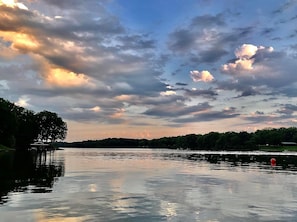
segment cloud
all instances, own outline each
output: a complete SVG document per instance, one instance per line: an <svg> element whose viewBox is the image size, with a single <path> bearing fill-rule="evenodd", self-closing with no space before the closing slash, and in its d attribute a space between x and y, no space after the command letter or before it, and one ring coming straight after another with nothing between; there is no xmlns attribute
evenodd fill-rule
<svg viewBox="0 0 297 222"><path fill-rule="evenodd" d="M92 108L90 108L90 110L96 112L100 112L101 108L99 106L95 106Z"/></svg>
<svg viewBox="0 0 297 222"><path fill-rule="evenodd" d="M195 116L195 120L198 121L212 121L220 119L224 119L233 118L239 116L240 114L235 112L235 108L233 106L232 108L228 109L230 108L225 109L222 111L213 111L200 113L196 115Z"/></svg>
<svg viewBox="0 0 297 222"><path fill-rule="evenodd" d="M190 31L185 29L181 29L174 32L170 35L169 49L170 49L173 51L177 51L181 52L189 50L193 45L195 42L196 37L195 34Z"/></svg>
<svg viewBox="0 0 297 222"><path fill-rule="evenodd" d="M8 90L9 89L8 82L5 80L0 80L0 90Z"/></svg>
<svg viewBox="0 0 297 222"><path fill-rule="evenodd" d="M164 92L160 92L160 95L163 96L167 96L176 95L176 92L172 90L168 90Z"/></svg>
<svg viewBox="0 0 297 222"><path fill-rule="evenodd" d="M28 10L28 8L22 3L16 2L13 0L1 0L0 2L0 6L3 5L8 7L15 8L15 7L23 10Z"/></svg>
<svg viewBox="0 0 297 222"><path fill-rule="evenodd" d="M290 116L294 114L296 111L295 117L297 113L297 105L289 104L281 104L281 109L277 110L277 114L278 113L285 115Z"/></svg>
<svg viewBox="0 0 297 222"><path fill-rule="evenodd" d="M91 84L89 79L86 75L82 74L78 74L61 68L51 68L48 73L46 79L47 83L54 86L65 87L77 87L81 86L88 87L93 86L95 85Z"/></svg>
<svg viewBox="0 0 297 222"><path fill-rule="evenodd" d="M196 112L200 112L206 110L207 110L212 107L206 102L205 103L201 103L193 106L187 106L182 103L170 104L160 105L153 108L151 108L145 111L143 114L152 116L161 117L178 117L178 119L186 115L192 115L196 113ZM177 119L174 119L174 123L176 120Z"/></svg>
<svg viewBox="0 0 297 222"><path fill-rule="evenodd" d="M280 100L289 97L290 101L295 101L297 83L296 68L296 48L294 39L287 37L296 33L294 29L287 30L297 20L291 3L276 3L288 14L280 16L276 13L277 18L266 18L266 13L278 8L273 4L266 8L259 4L259 11L251 10L248 20L243 10L251 6L243 2L236 6L229 5L216 7L216 11L208 11L213 2L198 8L198 16L190 17L192 13L177 15L174 20L167 21L167 17L154 18L159 22L139 20L135 19L138 14L125 14L116 7L114 1L106 0L88 0L87 4L80 0L66 1L53 0L33 1L0 0L0 71L1 75L0 92L3 97L22 104L27 101L33 110L47 109L55 111L68 120L87 122L119 124L176 125L225 119L230 123L249 120L241 117L233 106L244 107L240 110L242 116L251 102L257 106L260 100L269 97L276 97ZM273 115L290 119L295 115L294 107L279 105ZM250 115L244 116L260 120L267 114L255 113L254 117ZM272 100L263 102L263 106L271 107ZM145 23L142 27L135 25ZM225 105L232 108L224 109Z"/></svg>
<svg viewBox="0 0 297 222"><path fill-rule="evenodd" d="M277 115L267 114L261 113L263 112L256 112L245 115L241 117L242 119L247 120L254 123L271 123L275 122L279 120L279 117Z"/></svg>
<svg viewBox="0 0 297 222"><path fill-rule="evenodd" d="M256 62L257 62L264 58L269 58L268 54L272 53L273 52L273 48L271 47L257 46L250 44L243 44L243 45L236 49L234 53L236 57L233 62L228 63L221 66L221 72L228 74L238 75L241 74L255 73L258 69L262 69L266 67L260 66L261 65L256 66Z"/></svg>
<svg viewBox="0 0 297 222"><path fill-rule="evenodd" d="M169 40L168 45L169 49L175 52L180 53L184 53L190 51L194 51L198 49L203 49L205 45L206 47L211 48L211 46L216 44L220 36L219 30L225 25L225 20L223 14L218 14L214 16L209 14L204 14L206 15L199 16L192 18L190 23L185 27L177 29L169 35ZM205 49L204 48L204 53L207 53Z"/></svg>
<svg viewBox="0 0 297 222"><path fill-rule="evenodd" d="M29 107L30 106L28 102L29 100L30 102L30 98L27 96L21 96L15 104L22 107Z"/></svg>
<svg viewBox="0 0 297 222"><path fill-rule="evenodd" d="M285 95L289 97L293 97L297 95L294 89L296 87L297 77L292 74L297 67L294 61L294 54L290 54L285 51L276 51L271 47L257 46L257 50L254 46L243 45L235 50L238 57L226 64L222 65L220 70L223 74L227 74L232 78L222 81L216 81L216 83L220 89L229 90L235 90L242 93L238 97L254 95Z"/></svg>
<svg viewBox="0 0 297 222"><path fill-rule="evenodd" d="M192 19L191 24L190 26L194 28L197 27L201 28L213 26L222 26L226 25L224 17L222 13L216 15L215 16L208 14L200 16L197 16Z"/></svg>
<svg viewBox="0 0 297 222"><path fill-rule="evenodd" d="M40 73L40 79L44 84L54 86L68 88L82 86L88 87L93 86L93 82L104 82L112 87L112 90L122 94L130 90L130 93L137 92L141 86L146 89L145 93L160 93L155 91L157 86L157 91L163 91L164 85L156 77L161 74L153 69L154 63L148 52L152 53L154 47L154 40L150 39L148 35L127 33L116 17L110 14L99 4L95 1L89 2L93 8L90 10L88 4L82 4L78 1L77 5L70 4L57 1L47 1L49 7L55 7L54 12L64 12L59 10L68 7L72 9L67 13L57 19L57 14L48 17L37 10L21 10L17 7L11 8L1 5L0 24L0 36L2 39L0 46L4 49L10 50L15 53L10 56L27 55L37 64L34 71ZM151 87L145 86L143 78L152 83ZM146 74L150 71L150 75Z"/></svg>
<svg viewBox="0 0 297 222"><path fill-rule="evenodd" d="M178 82L174 85L181 86L187 86L189 84L181 82Z"/></svg>
<svg viewBox="0 0 297 222"><path fill-rule="evenodd" d="M240 114L236 112L236 108L234 107L229 107L227 108L226 108L221 111L216 111L208 109L197 113L190 117L180 118L176 120L175 121L175 122L180 123L185 123L200 122L204 122L217 120L224 119L234 118L240 115Z"/></svg>
<svg viewBox="0 0 297 222"><path fill-rule="evenodd" d="M168 47L174 55L182 57L194 66L196 64L206 63L208 65L213 65L229 54L230 48L234 48L234 45L239 44L250 36L255 32L255 27L250 25L241 27L233 26L232 22L228 20L229 12L223 12L215 15L207 14L195 17L190 20L189 23L178 28L169 34L168 43Z"/></svg>
<svg viewBox="0 0 297 222"><path fill-rule="evenodd" d="M194 82L201 82L199 81L206 82L210 82L214 80L214 78L212 74L208 71L204 70L203 71L193 70L194 71L190 71L191 77Z"/></svg>
<svg viewBox="0 0 297 222"><path fill-rule="evenodd" d="M115 99L121 101L129 101L133 100L133 97L135 100L135 96L123 94L123 95L116 96Z"/></svg>
<svg viewBox="0 0 297 222"><path fill-rule="evenodd" d="M195 97L200 96L208 98L215 99L216 96L218 96L218 92L217 94L216 90L209 88L211 89L198 89L194 88L192 89L183 89L185 92L185 96L188 97Z"/></svg>
<svg viewBox="0 0 297 222"><path fill-rule="evenodd" d="M145 35L127 35L123 36L119 36L117 39L117 40L119 43L118 47L122 49L130 49L128 50L135 49L139 50L144 49L151 49L155 48L155 41L151 39L147 39L147 36Z"/></svg>
<svg viewBox="0 0 297 222"><path fill-rule="evenodd" d="M277 9L273 11L273 14L277 14L282 13L285 11L290 10L288 9L294 8L295 4L296 6L296 1L294 0L289 0L284 3Z"/></svg>
<svg viewBox="0 0 297 222"><path fill-rule="evenodd" d="M233 97L233 98L237 98L251 96L265 94L266 90L267 92L267 87L265 87L260 84L259 85L261 86L257 86L257 84L245 78L238 78L238 79L230 81L231 80L222 81L218 81L216 82L218 90L231 91L235 91L241 93L238 95Z"/></svg>
<svg viewBox="0 0 297 222"><path fill-rule="evenodd" d="M253 66L252 66L254 62L254 59L243 59L239 58L232 63L225 64L221 67L221 71L224 73L233 74L239 74L244 72L248 72L253 70Z"/></svg>
<svg viewBox="0 0 297 222"><path fill-rule="evenodd" d="M228 53L225 49L218 45L214 45L206 49L201 50L198 54L193 54L190 59L193 63L212 63L216 62L222 58L224 56L228 54Z"/></svg>
<svg viewBox="0 0 297 222"><path fill-rule="evenodd" d="M244 44L235 50L235 54L236 58L242 59L247 58L245 59L249 59L255 55L258 49L258 47L251 44Z"/></svg>

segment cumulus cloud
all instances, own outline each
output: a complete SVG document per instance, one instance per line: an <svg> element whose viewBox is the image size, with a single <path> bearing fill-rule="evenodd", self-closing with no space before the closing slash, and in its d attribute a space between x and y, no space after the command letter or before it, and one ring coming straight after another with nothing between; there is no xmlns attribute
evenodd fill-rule
<svg viewBox="0 0 297 222"><path fill-rule="evenodd" d="M201 82L199 81L206 82L210 82L214 80L214 77L213 76L209 71L205 70L201 71L195 70L191 71L190 72L191 77L194 82Z"/></svg>
<svg viewBox="0 0 297 222"><path fill-rule="evenodd" d="M249 73L253 73L257 71L256 62L262 58L264 57L268 57L267 54L271 53L274 51L273 47L256 46L251 44L243 44L243 45L237 48L234 53L236 57L232 62L225 64L221 66L221 70L223 73L236 75L237 74ZM263 66L259 67L263 69Z"/></svg>
<svg viewBox="0 0 297 222"><path fill-rule="evenodd" d="M123 90L139 89L136 80L145 78L155 83L160 81L154 78L160 74L157 71L151 70L151 75L147 75L148 70L154 66L150 64L150 56L147 51L151 51L154 46L154 41L147 35L134 34L126 33L124 29L117 18L109 14L101 5L94 1L90 3L95 8L89 11L86 4L80 4L70 5L54 1L48 1L49 7L55 7L63 9L66 5L73 8L69 13L62 16L53 15L47 16L37 10L21 10L18 4L11 0L1 1L0 28L0 44L1 52L10 50L15 53L10 53L9 57L25 54L37 63L38 70L34 70L41 74L40 76L44 83L48 85L55 85L59 87L85 86L89 87L94 78L98 81L105 81L107 85L117 86L111 90ZM111 75L122 76L118 83ZM163 88L164 84L158 84L159 88ZM85 15L87 9L89 13L89 17ZM132 75L137 76L132 80L130 80ZM154 88L146 93L154 92ZM58 10L53 11L62 12Z"/></svg>
<svg viewBox="0 0 297 222"><path fill-rule="evenodd" d="M250 59L251 57L255 55L258 49L258 47L254 45L250 44L243 44L243 45L239 47L235 50L235 54L236 58L242 59L247 58L245 59Z"/></svg>
<svg viewBox="0 0 297 222"><path fill-rule="evenodd" d="M69 71L65 69L59 68L53 68L49 70L49 74L48 72L46 78L48 84L55 86L64 87L77 87L82 86L87 87L94 86L90 81L90 79L85 75L81 73L79 74Z"/></svg>
<svg viewBox="0 0 297 222"><path fill-rule="evenodd" d="M254 59L248 59L242 58L244 59L239 58L232 63L225 64L221 67L221 71L224 73L233 74L240 74L240 73L248 71L252 71L254 67L253 68Z"/></svg>
<svg viewBox="0 0 297 222"><path fill-rule="evenodd" d="M14 0L1 0L0 2L0 6L3 5L7 6L8 7L12 7L12 8L16 7L23 10L28 10L28 9L24 4L19 2L15 2Z"/></svg>

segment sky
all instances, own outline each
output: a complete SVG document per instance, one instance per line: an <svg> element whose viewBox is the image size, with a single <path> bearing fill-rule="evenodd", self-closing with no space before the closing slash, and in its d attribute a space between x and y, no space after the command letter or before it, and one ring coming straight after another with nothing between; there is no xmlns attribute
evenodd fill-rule
<svg viewBox="0 0 297 222"><path fill-rule="evenodd" d="M128 138L144 138L148 139L189 134L204 134L209 132L244 131L252 132L259 129L297 126L297 0L252 0L248 1L228 0L88 0L22 0L0 0L0 96L16 104L36 112L46 110L57 113L68 125L67 142L115 137Z"/></svg>

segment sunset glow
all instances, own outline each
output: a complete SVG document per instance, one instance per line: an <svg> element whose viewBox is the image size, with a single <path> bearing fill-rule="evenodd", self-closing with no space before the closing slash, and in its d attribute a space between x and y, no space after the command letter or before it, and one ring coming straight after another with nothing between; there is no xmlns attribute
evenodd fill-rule
<svg viewBox="0 0 297 222"><path fill-rule="evenodd" d="M198 0L172 1L168 0L136 1L105 1L97 0L68 2L62 1L0 0L0 97L37 112L45 109L58 113L69 125L67 141L81 140L111 137L150 138L191 134L201 134L213 131L252 131L269 127L285 127L296 126L297 118L297 77L296 73L297 35L295 30L297 1L226 1Z"/></svg>

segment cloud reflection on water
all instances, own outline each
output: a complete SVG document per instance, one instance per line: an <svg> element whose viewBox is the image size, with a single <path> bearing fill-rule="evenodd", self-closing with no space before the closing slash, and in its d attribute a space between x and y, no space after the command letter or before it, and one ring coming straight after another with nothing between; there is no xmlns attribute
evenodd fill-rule
<svg viewBox="0 0 297 222"><path fill-rule="evenodd" d="M17 216L11 217L12 211L30 218L34 217L36 222L68 221L72 222L91 221L226 221L231 222L240 221L286 221L297 216L297 212L295 208L297 196L296 171L285 170L271 167L268 163L264 163L255 157L251 163L239 164L230 157L226 157L203 156L183 151L146 150L88 149L67 149L59 153L65 160L65 175L56 182L51 193L20 193L9 196L10 200L0 208L1 220L8 221L13 218L17 221L23 221ZM246 157L237 157L244 161Z"/></svg>

